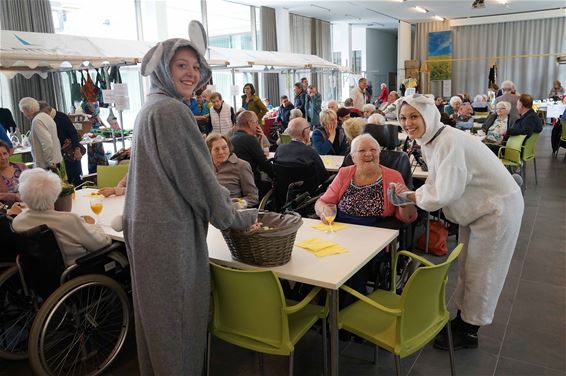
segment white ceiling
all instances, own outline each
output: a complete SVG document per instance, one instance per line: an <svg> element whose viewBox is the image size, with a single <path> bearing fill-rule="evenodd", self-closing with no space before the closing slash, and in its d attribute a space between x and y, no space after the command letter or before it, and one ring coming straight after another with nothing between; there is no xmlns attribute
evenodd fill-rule
<svg viewBox="0 0 566 376"><path fill-rule="evenodd" d="M283 1L277 0L233 0L235 2L258 6L278 7L288 9L290 13L316 18L332 22L345 22L360 26L392 29L396 29L398 20L408 21L412 23L426 21L431 21L433 16L437 15L449 19L489 16L557 9L566 7L566 0L505 0L506 4L502 4L503 0L485 0L485 8L472 9L473 0L407 0L403 2L392 0L360 1L315 1L287 0ZM413 8L418 5L430 11L427 13L420 13ZM375 25L368 25L375 22Z"/></svg>

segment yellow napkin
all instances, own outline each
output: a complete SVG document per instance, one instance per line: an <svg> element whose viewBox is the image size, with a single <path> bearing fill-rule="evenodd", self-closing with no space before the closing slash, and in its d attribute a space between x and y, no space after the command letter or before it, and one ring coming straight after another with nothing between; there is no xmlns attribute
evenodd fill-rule
<svg viewBox="0 0 566 376"><path fill-rule="evenodd" d="M347 252L346 249L336 244L322 239L316 238L312 238L310 239L306 239L296 244L297 246L307 250L313 253L318 257L322 257L342 253Z"/></svg>
<svg viewBox="0 0 566 376"><path fill-rule="evenodd" d="M91 192L84 194L83 197L104 197L103 195L97 192Z"/></svg>
<svg viewBox="0 0 566 376"><path fill-rule="evenodd" d="M328 232L332 230L334 231L338 231L344 229L348 227L346 224L339 223L335 223L331 226L323 223L319 223L319 224L312 226L312 228L318 230Z"/></svg>

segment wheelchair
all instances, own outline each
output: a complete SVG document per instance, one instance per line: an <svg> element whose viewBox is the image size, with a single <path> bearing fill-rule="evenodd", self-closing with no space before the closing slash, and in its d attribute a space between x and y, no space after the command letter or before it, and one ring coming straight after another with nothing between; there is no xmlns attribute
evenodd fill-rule
<svg viewBox="0 0 566 376"><path fill-rule="evenodd" d="M23 359L28 358L35 373L39 375L97 375L102 373L114 360L123 346L129 331L132 312L128 294L131 290L129 269L123 243L114 243L109 246L76 259L73 265L66 268L53 232L45 224L19 234L22 246L15 264L0 275L0 359Z"/></svg>
<svg viewBox="0 0 566 376"><path fill-rule="evenodd" d="M303 217L308 217L314 214L314 204L316 200L326 189L335 175L331 176L327 181L320 183L317 179L313 164L302 164L298 163L290 164L282 164L272 160L273 180L273 184L272 188L261 200L259 206L259 210L268 210L281 213L288 212L295 212L299 214Z"/></svg>

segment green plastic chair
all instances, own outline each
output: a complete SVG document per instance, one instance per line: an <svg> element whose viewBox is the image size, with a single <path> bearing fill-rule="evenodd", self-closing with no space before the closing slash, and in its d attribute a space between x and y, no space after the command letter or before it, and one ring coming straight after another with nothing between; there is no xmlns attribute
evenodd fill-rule
<svg viewBox="0 0 566 376"><path fill-rule="evenodd" d="M281 144L286 144L291 142L291 136L288 134L282 133L279 135L280 143Z"/></svg>
<svg viewBox="0 0 566 376"><path fill-rule="evenodd" d="M111 187L115 187L122 178L127 174L129 165L127 163L122 165L106 166L97 166L97 188Z"/></svg>
<svg viewBox="0 0 566 376"><path fill-rule="evenodd" d="M521 167L522 163L521 154L524 141L526 139L526 135L516 135L514 136L510 136L505 145L500 147L499 151L498 156L501 162L509 169L512 167Z"/></svg>
<svg viewBox="0 0 566 376"><path fill-rule="evenodd" d="M463 248L463 244L459 244L451 253L445 262L436 265L425 259L410 252L400 251L397 255L404 255L424 264L411 275L400 296L393 291L377 290L366 296L346 286L340 287L360 300L339 311L339 328L344 329L394 354L397 374L400 375L400 359L410 355L425 346L446 326L448 332L450 348L449 352L452 375L455 374L453 347L450 325L446 325L449 321L449 314L445 301L445 292L448 270L451 264L458 256Z"/></svg>
<svg viewBox="0 0 566 376"><path fill-rule="evenodd" d="M523 177L526 178L526 164L527 161L533 160L534 166L535 180L535 184L538 185L538 181L536 164L536 160L535 153L536 143L540 133L533 133L530 137L526 139L524 146L523 153Z"/></svg>
<svg viewBox="0 0 566 376"><path fill-rule="evenodd" d="M302 301L298 303L285 299L278 277L270 270L240 270L228 268L211 263L212 292L213 302L213 318L209 328L208 354L207 359L210 364L210 338L211 334L231 344L262 353L289 356L289 375L293 374L293 354L296 344L317 320L321 319L323 332L324 375L327 374L326 318L328 314L328 302L323 306L308 303L320 292L320 287L314 287Z"/></svg>

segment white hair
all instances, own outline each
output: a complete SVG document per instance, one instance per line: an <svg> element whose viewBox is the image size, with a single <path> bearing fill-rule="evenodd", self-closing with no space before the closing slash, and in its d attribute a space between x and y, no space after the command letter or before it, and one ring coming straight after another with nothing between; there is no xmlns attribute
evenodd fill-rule
<svg viewBox="0 0 566 376"><path fill-rule="evenodd" d="M388 86L384 83L381 83L380 87L382 88L386 88Z"/></svg>
<svg viewBox="0 0 566 376"><path fill-rule="evenodd" d="M45 211L53 208L53 206L60 194L62 189L60 177L55 174L47 171L41 168L36 168L23 171L19 179L19 193L22 200L31 210Z"/></svg>
<svg viewBox="0 0 566 376"><path fill-rule="evenodd" d="M40 108L39 104L37 100L31 97L23 97L19 102L19 108L21 112L25 111L33 113L39 112Z"/></svg>
<svg viewBox="0 0 566 376"><path fill-rule="evenodd" d="M368 119L368 124L374 124L381 125L385 125L386 120L384 116L378 113L377 113L370 115L370 117Z"/></svg>
<svg viewBox="0 0 566 376"><path fill-rule="evenodd" d="M329 101L328 101L325 107L327 109L329 109L331 104L334 104L332 103L336 104L336 108L340 107L338 106L338 102L335 100L331 100Z"/></svg>
<svg viewBox="0 0 566 376"><path fill-rule="evenodd" d="M352 156L358 151L359 147L359 143L363 140L368 140L375 144L376 147L379 152L381 150L380 146L378 142L374 137L367 133L358 136L352 140L351 145L351 149L350 153Z"/></svg>
<svg viewBox="0 0 566 376"><path fill-rule="evenodd" d="M370 111L372 112L376 110L376 108L373 104L367 103L369 104L365 104L362 108L362 112Z"/></svg>
<svg viewBox="0 0 566 376"><path fill-rule="evenodd" d="M514 83L512 81L508 80L504 81L503 81L501 85L501 90L504 91L512 91L515 87Z"/></svg>
<svg viewBox="0 0 566 376"><path fill-rule="evenodd" d="M301 117L303 116L302 111L299 109L292 109L290 112L289 120L290 120Z"/></svg>
<svg viewBox="0 0 566 376"><path fill-rule="evenodd" d="M479 94L475 96L473 102L478 103L484 102L484 96L481 94Z"/></svg>
<svg viewBox="0 0 566 376"><path fill-rule="evenodd" d="M454 105L456 102L463 103L462 99L458 96L455 96L451 97L451 98L449 102L450 106L454 107Z"/></svg>
<svg viewBox="0 0 566 376"><path fill-rule="evenodd" d="M499 105L503 105L504 106L507 113L511 110L511 106L510 102L506 101L501 101L496 104L496 108L498 104Z"/></svg>

